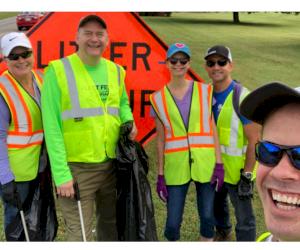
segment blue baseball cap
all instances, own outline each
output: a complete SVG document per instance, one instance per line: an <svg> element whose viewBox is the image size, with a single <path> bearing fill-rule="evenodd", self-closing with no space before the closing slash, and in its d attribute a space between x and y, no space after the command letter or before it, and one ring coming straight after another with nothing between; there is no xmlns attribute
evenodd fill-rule
<svg viewBox="0 0 300 250"><path fill-rule="evenodd" d="M170 45L167 52L167 59L174 55L176 53L181 52L186 54L189 58L191 57L191 53L189 47L186 45L182 43L175 43L171 45Z"/></svg>

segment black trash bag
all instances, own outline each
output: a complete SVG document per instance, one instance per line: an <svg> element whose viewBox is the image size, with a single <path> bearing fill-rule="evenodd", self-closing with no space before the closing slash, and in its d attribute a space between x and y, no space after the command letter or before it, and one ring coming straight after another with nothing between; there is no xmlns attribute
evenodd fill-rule
<svg viewBox="0 0 300 250"><path fill-rule="evenodd" d="M23 204L23 210L28 231L30 241L53 241L55 238L57 233L58 225L53 192L52 180L50 170L47 166L44 171L38 174L37 178L31 182L30 187L29 195L26 199ZM25 241L25 236L20 214L19 212L14 220L6 228L5 233L7 241Z"/></svg>
<svg viewBox="0 0 300 250"><path fill-rule="evenodd" d="M147 178L148 168L148 157L141 144L128 139L128 134L130 133L132 126L132 122L127 122L121 126L120 135L116 151L117 158L115 163L117 171L117 218L118 240L123 241L158 241L157 236L153 205L150 185Z"/></svg>

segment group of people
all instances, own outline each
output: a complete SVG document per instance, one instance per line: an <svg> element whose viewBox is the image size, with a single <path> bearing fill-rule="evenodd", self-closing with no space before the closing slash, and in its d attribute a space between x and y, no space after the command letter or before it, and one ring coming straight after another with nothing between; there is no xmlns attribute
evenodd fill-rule
<svg viewBox="0 0 300 250"><path fill-rule="evenodd" d="M5 230L19 212L16 206L18 198L24 203L29 194L29 188L32 181L37 177L38 171L42 171L40 161L45 138L48 154L50 159L52 175L58 197L58 202L60 206L66 226L67 240L72 241L82 241L81 227L76 200L74 198L74 186L76 182L79 188L84 221L85 236L88 241L93 239L92 228L94 206L96 203L96 224L97 240L105 240L112 241L117 240L116 217L116 180L115 167L112 163L115 156L115 150L119 135L120 124L134 120L129 104L124 82L126 73L122 67L102 57L103 52L107 45L109 40L105 21L96 15L89 15L80 20L76 36L78 51L64 58L50 62L43 76L33 70L34 57L31 43L24 33L12 32L3 36L1 40L1 48L8 70L3 73L0 82L0 137L0 190L4 208ZM133 141L138 132L134 123L129 137Z"/></svg>
<svg viewBox="0 0 300 250"><path fill-rule="evenodd" d="M280 83L272 83L261 87L250 93L242 84L232 79L233 59L229 48L218 44L208 49L204 57L204 65L212 84L207 84L187 79L186 75L191 65L191 51L186 44L176 43L169 46L166 57L166 66L169 70L171 78L165 86L151 95L151 115L155 120L157 135L157 192L160 199L166 203L167 216L164 234L168 241L180 240L180 231L186 196L190 182L195 182L200 223L200 241L221 241L233 239L233 232L229 214L228 196L233 204L236 220L235 233L237 241L256 241L256 224L252 206L253 184L256 174L258 191L263 205L266 223L269 232L259 237L260 241L300 240L299 196L300 176L300 139L297 135L300 128L300 92ZM100 241L117 241L116 216L116 170L113 162L121 124L130 121L134 123L128 139L134 140L137 132L125 87L125 71L121 66L101 56L109 41L106 22L97 15L87 15L80 20L76 36L78 51L64 58L51 61L43 74L33 69L34 59L31 43L24 33L10 32L1 38L1 50L8 69L0 78L0 194L4 207L4 230L9 225L19 212L16 206L19 198L23 204L29 195L30 186L40 172L44 171L47 151L50 161L52 176L65 224L68 241L82 241L82 234L74 188L75 183L79 187L87 241L93 240L92 230L94 205L96 209L96 238Z"/></svg>
<svg viewBox="0 0 300 250"><path fill-rule="evenodd" d="M187 80L186 75L190 67L191 59L191 53L189 48L186 44L176 43L169 47L166 59L166 65L170 72L171 80L163 89L156 92L150 97L153 109L152 114L155 119L157 134L158 173L157 184L157 191L161 199L167 202L167 219L164 236L169 240L178 240L180 236L180 229L186 196L191 180L196 184L198 212L201 220L200 227L200 238L204 241L222 241L232 239L232 226L230 222L228 199L228 195L234 207L237 224L235 228L237 241L254 241L256 236L255 218L251 202L253 191L252 175L256 163L255 154L255 145L259 138L260 127L240 114L238 109L234 109L235 101L239 105L249 91L238 82L232 79L233 61L230 49L224 46L218 45L209 48L204 56L205 68L213 84L208 84Z"/></svg>

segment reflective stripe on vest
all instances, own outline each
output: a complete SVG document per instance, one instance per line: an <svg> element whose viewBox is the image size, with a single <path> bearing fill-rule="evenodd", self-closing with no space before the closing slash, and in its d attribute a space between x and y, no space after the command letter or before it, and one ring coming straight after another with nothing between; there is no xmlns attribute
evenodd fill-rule
<svg viewBox="0 0 300 250"><path fill-rule="evenodd" d="M43 73L39 70L35 70L36 75L38 76L40 81L44 80L43 79Z"/></svg>
<svg viewBox="0 0 300 250"><path fill-rule="evenodd" d="M166 127L165 132L167 132L168 133L164 136L167 138L171 138L172 136L170 131L172 131L171 129L171 125L167 117L165 107L166 109L166 105L164 101L162 101L166 99L161 95L164 95L163 90L164 92L163 88L162 90L156 93L153 99L154 99L155 104L160 114L160 118L161 118L164 125Z"/></svg>
<svg viewBox="0 0 300 250"><path fill-rule="evenodd" d="M165 142L165 152L170 152L176 150L183 150L189 147L189 146L196 147L200 147L204 145L207 145L214 144L214 141L212 136L190 136L189 134L188 138L182 138L180 139L178 138L174 140L168 141Z"/></svg>
<svg viewBox="0 0 300 250"><path fill-rule="evenodd" d="M27 116L26 111L21 101L22 96L20 94L17 89L14 88L13 84L11 84L7 77L3 76L1 78L0 76L0 81L5 88L4 91L6 91L10 99L15 111L14 114L17 117L12 117L13 120L13 118L15 119L16 131L21 132L28 132L29 130L29 123L27 119ZM20 121L27 121L22 124L27 124L22 127L18 126L19 122Z"/></svg>
<svg viewBox="0 0 300 250"><path fill-rule="evenodd" d="M201 107L202 109L203 129L204 129L203 132L205 133L209 133L210 131L210 127L209 114L210 114L208 105L206 105L207 102L205 101L209 98L208 93L208 88L203 84L201 84L202 92L201 90L202 96L202 100L201 98L202 103Z"/></svg>
<svg viewBox="0 0 300 250"><path fill-rule="evenodd" d="M238 130L240 119L234 110L233 109L231 120L230 135L230 139L229 146L220 145L221 147L221 152L228 155L233 156L241 156L245 154L247 149L247 145L243 146L243 148L242 149L238 148ZM241 96L243 96L247 90L244 88L242 88Z"/></svg>
<svg viewBox="0 0 300 250"><path fill-rule="evenodd" d="M63 63L66 76L72 105L72 109L71 110L67 110L62 113L62 120L72 119L95 116L99 116L104 114L104 111L102 107L94 108L81 108L79 103L79 99L78 90L76 84L74 73L68 58L64 58L60 60L63 62L61 63ZM107 107L107 113L113 116L119 116L119 108L111 107ZM120 87L120 69L118 65L116 65L117 70L118 74L118 84Z"/></svg>
<svg viewBox="0 0 300 250"><path fill-rule="evenodd" d="M234 156L241 156L246 153L247 149L247 146L245 146L241 149L232 147L227 147L223 145L220 145L221 149L221 152L227 155Z"/></svg>
<svg viewBox="0 0 300 250"><path fill-rule="evenodd" d="M25 147L30 145L39 144L43 141L43 131L37 133L35 133L32 135L12 135L9 133L8 132L7 140L7 144L11 147L16 148L20 148Z"/></svg>

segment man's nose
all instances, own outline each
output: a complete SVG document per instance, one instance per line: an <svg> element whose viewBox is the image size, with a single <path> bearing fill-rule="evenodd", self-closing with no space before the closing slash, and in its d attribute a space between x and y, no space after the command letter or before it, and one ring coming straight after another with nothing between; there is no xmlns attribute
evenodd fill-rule
<svg viewBox="0 0 300 250"><path fill-rule="evenodd" d="M279 162L272 170L270 174L275 178L277 179L286 180L296 180L300 181L300 170L297 169L293 166L291 161L286 153L284 153L282 158Z"/></svg>

